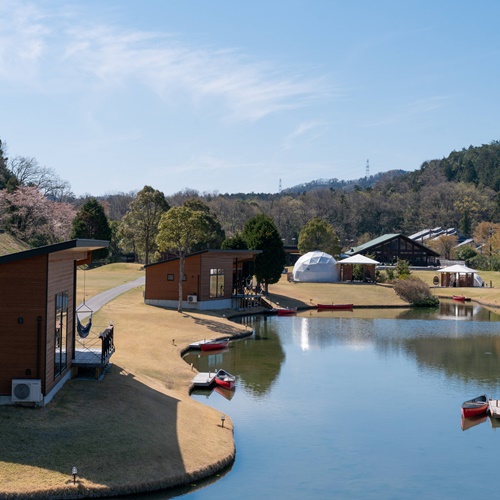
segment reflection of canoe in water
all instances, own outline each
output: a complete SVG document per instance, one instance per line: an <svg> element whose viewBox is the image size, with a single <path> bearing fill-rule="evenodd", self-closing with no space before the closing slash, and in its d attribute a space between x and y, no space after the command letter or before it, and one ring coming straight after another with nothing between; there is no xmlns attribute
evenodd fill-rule
<svg viewBox="0 0 500 500"><path fill-rule="evenodd" d="M319 311L324 310L352 310L353 308L353 304L318 304L317 306L317 310Z"/></svg>
<svg viewBox="0 0 500 500"><path fill-rule="evenodd" d="M469 429L486 421L488 417L486 413L485 414L468 418L464 418L462 415L461 422L461 427L463 431L465 431Z"/></svg>
<svg viewBox="0 0 500 500"><path fill-rule="evenodd" d="M209 358L215 355L218 355L227 352L229 352L229 346L219 350L213 351L201 351L201 348L196 354L197 358L200 359Z"/></svg>
<svg viewBox="0 0 500 500"><path fill-rule="evenodd" d="M462 405L462 415L466 418L472 417L474 416L481 415L487 412L489 404L488 399L486 395L482 395L480 396L464 402Z"/></svg>
<svg viewBox="0 0 500 500"><path fill-rule="evenodd" d="M214 390L219 394L228 400L230 400L234 397L235 393L234 387L231 391L231 389L227 389L221 386L216 385Z"/></svg>

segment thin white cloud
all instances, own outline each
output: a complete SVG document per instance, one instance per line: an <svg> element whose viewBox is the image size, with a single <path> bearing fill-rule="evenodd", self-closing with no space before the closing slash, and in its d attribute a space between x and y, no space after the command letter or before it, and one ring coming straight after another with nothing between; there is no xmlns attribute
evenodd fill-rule
<svg viewBox="0 0 500 500"><path fill-rule="evenodd" d="M279 72L273 69L269 63L256 63L245 61L243 57L234 51L205 48L191 48L163 35L148 33L135 33L121 34L104 29L95 29L90 34L87 30L73 31L75 41L64 54L66 58L77 59L82 68L97 78L100 83L114 85L129 79L139 80L167 101L174 92L189 93L194 101L198 102L207 97L215 97L223 99L231 111L232 118L256 120L276 111L304 106L310 99L325 97L330 93L324 82L299 75L295 75L283 70Z"/></svg>
<svg viewBox="0 0 500 500"><path fill-rule="evenodd" d="M373 127L404 122L418 115L429 113L439 109L444 106L445 102L449 100L452 96L433 96L429 98L419 99L405 105L397 112L387 116L379 120L374 121L367 124L368 127Z"/></svg>
<svg viewBox="0 0 500 500"><path fill-rule="evenodd" d="M0 3L0 80L10 82L25 81L37 70L36 66L45 49L45 41L48 31L41 20L41 16L36 7L15 2L8 1Z"/></svg>
<svg viewBox="0 0 500 500"><path fill-rule="evenodd" d="M0 61L0 82L18 81L30 88L39 88L47 92L70 92L84 88L86 92L105 91L137 81L166 101L176 94L187 95L193 103L202 102L209 98L216 98L225 110L221 114L236 120L256 120L278 111L305 106L312 100L331 98L334 93L330 85L321 77L313 78L308 75L309 68L286 68L272 62L250 61L245 55L234 49L206 47L193 47L169 34L138 31L126 31L117 26L98 24L68 10L61 12L46 12L36 5L24 2L5 2L0 4Z"/></svg>
<svg viewBox="0 0 500 500"><path fill-rule="evenodd" d="M311 142L322 136L327 125L327 123L318 121L309 121L300 124L287 136L285 138L283 142L283 148L286 150L291 149L295 143L306 135L308 136L308 142ZM313 135L310 133L314 131Z"/></svg>

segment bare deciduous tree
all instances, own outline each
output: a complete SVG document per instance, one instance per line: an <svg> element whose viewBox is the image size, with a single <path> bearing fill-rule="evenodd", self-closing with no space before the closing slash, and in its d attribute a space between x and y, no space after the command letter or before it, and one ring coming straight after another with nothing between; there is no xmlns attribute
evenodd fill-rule
<svg viewBox="0 0 500 500"><path fill-rule="evenodd" d="M17 179L19 183L24 186L36 187L42 195L55 201L66 201L74 195L71 193L69 183L58 176L53 169L47 167L41 166L35 158L17 156L9 161L9 169Z"/></svg>

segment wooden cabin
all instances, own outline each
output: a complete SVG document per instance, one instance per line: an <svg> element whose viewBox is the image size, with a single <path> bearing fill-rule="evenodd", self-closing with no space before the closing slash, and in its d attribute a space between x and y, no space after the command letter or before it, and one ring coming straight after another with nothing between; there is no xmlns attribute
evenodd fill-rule
<svg viewBox="0 0 500 500"><path fill-rule="evenodd" d="M75 318L76 276L77 265L91 263L91 251L109 246L107 241L78 239L0 256L0 316L2 320L0 331L0 404L23 403L46 404L71 376L75 354Z"/></svg>
<svg viewBox="0 0 500 500"><path fill-rule="evenodd" d="M261 295L254 285L252 263L261 250L215 250L209 249L188 255L185 260L184 276L180 277L180 263L178 258L170 259L145 266L145 287L144 298L146 304L164 307L177 308L179 303L179 279L183 279L182 288L182 309L212 310L229 308L234 309L241 309L253 306L260 305Z"/></svg>

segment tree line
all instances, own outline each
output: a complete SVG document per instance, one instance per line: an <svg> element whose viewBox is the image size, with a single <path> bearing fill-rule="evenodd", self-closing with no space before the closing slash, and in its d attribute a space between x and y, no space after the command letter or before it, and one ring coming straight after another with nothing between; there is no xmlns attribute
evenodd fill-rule
<svg viewBox="0 0 500 500"><path fill-rule="evenodd" d="M109 259L117 259L124 254L133 254L138 262L149 263L173 254L158 244L158 234L161 217L177 206L204 214L205 226L204 240L195 242L189 251L207 248L220 248L224 243L234 245L249 244L241 241L246 225L260 215L271 221L283 246L299 244L299 250L308 249L312 236L328 231L330 241L322 243L332 253L359 244L386 233L401 233L410 235L423 229L437 227L456 228L466 237L474 236L479 247L468 253L470 259L479 256L483 265L493 266L500 247L499 235L500 213L500 144L496 142L451 153L446 159L425 161L415 172L393 171L378 175L369 182L326 184L315 182L275 194L259 193L222 194L196 191L188 189L169 196L150 186L144 186L141 190L127 193L109 193L102 196L85 195L75 198L68 185L51 170L40 166L35 159L19 157L8 159L0 141L0 227L32 246L38 246L64 240L81 233L81 218L89 209L102 211L108 229L98 239L110 239ZM449 258L455 257L454 242L443 237L441 241L429 243Z"/></svg>

